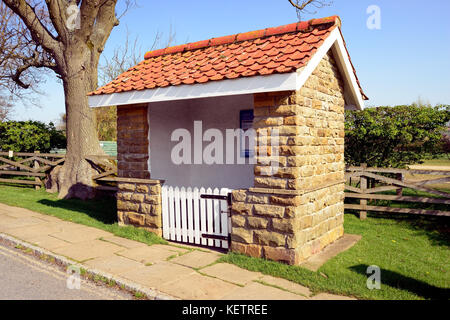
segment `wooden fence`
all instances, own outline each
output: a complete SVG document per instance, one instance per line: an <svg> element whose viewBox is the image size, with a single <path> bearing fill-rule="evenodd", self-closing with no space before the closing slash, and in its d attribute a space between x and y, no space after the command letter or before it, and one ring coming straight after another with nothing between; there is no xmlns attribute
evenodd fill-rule
<svg viewBox="0 0 450 320"><path fill-rule="evenodd" d="M0 182L4 183L22 185L29 185L33 186L37 189L43 185L43 181L53 168L64 163L65 159L65 154L50 154L37 152L33 153L25 153L9 151L7 152L0 152ZM114 185L110 185L117 173L116 156L90 156L86 158L91 164L99 173L92 178L99 184L97 188L101 190L113 191L117 189Z"/></svg>
<svg viewBox="0 0 450 320"><path fill-rule="evenodd" d="M94 155L86 157L86 158L91 164L99 173L92 178L97 184L96 189L106 191L117 191L117 157L113 156L101 155Z"/></svg>
<svg viewBox="0 0 450 320"><path fill-rule="evenodd" d="M441 216L450 216L449 207L444 210L424 209L409 208L390 206L381 206L376 204L377 200L381 200L404 203L417 203L437 205L450 205L450 193L442 190L446 189L450 190L450 171L426 170L411 170L379 168L367 168L365 165L360 167L348 167L346 171L346 178L347 182L345 195L346 199L359 199L359 204L345 204L345 209L350 209L359 211L360 218L365 219L368 211ZM405 188L421 191L439 197L423 196L403 196L403 189ZM395 195L385 193L389 191L396 191ZM367 201L371 201L370 206Z"/></svg>
<svg viewBox="0 0 450 320"><path fill-rule="evenodd" d="M10 151L8 152L0 152L0 182L6 183L17 184L33 185L38 189L43 183L42 179L45 178L49 171L56 166L62 164L65 160L65 155L55 154L48 154L36 152L34 153L23 153Z"/></svg>

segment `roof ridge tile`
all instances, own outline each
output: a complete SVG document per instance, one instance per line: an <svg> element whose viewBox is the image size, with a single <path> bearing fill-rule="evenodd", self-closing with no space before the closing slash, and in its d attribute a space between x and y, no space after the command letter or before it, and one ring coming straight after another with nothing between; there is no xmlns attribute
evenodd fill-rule
<svg viewBox="0 0 450 320"><path fill-rule="evenodd" d="M145 54L145 59L153 58L164 55L199 49L207 47L228 44L256 39L271 36L284 34L299 31L307 31L312 26L317 27L317 25L334 23L336 25L340 26L341 22L339 16L333 16L329 17L317 19L312 19L308 21L298 22L280 26L231 35L199 41L192 43L184 44L156 50L150 51Z"/></svg>

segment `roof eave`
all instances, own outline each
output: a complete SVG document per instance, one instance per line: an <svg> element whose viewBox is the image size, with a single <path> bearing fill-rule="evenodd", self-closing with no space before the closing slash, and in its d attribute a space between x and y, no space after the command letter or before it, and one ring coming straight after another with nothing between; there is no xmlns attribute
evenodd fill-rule
<svg viewBox="0 0 450 320"><path fill-rule="evenodd" d="M161 88L149 89L138 91L132 91L119 93L96 95L92 95L88 97L90 107L116 106L156 102L179 100L225 96L250 94L266 92L287 91L292 91L296 90L298 81L297 80L298 76L296 72L259 76L247 77L217 81L212 81L202 84L170 86Z"/></svg>

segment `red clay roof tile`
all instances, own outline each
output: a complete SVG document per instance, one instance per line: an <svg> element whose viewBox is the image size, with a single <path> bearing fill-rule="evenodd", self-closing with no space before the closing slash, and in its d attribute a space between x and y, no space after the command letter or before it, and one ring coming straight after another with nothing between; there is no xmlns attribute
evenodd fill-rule
<svg viewBox="0 0 450 320"><path fill-rule="evenodd" d="M115 80L89 94L96 95L148 89L185 84L185 85L260 75L292 72L306 65L316 51L332 31L341 24L338 16L325 18L290 24L282 26L210 39L147 52L145 56L145 60L121 75Z"/></svg>

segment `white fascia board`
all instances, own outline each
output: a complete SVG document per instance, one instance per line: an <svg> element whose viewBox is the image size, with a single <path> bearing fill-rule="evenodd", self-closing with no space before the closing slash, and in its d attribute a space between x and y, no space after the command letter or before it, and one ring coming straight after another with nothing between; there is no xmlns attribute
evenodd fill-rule
<svg viewBox="0 0 450 320"><path fill-rule="evenodd" d="M355 104L360 109L364 109L364 101L361 94L360 89L357 83L355 75L349 59L347 51L345 47L341 32L340 32L339 28L335 28L314 55L305 67L299 70L299 76L297 80L297 91L304 85L330 49L333 50L334 56L338 63L345 81L348 85L352 99L351 103Z"/></svg>
<svg viewBox="0 0 450 320"><path fill-rule="evenodd" d="M292 91L296 90L298 81L297 80L298 75L295 71L291 73L278 74L263 76L258 76L218 81L213 81L202 84L172 86L161 88L149 89L138 91L134 90L129 92L89 96L89 106L94 107L113 106L168 101L224 96L248 94L267 92L286 91Z"/></svg>

